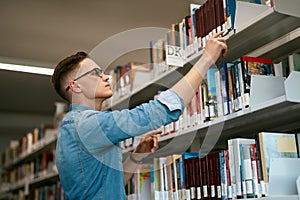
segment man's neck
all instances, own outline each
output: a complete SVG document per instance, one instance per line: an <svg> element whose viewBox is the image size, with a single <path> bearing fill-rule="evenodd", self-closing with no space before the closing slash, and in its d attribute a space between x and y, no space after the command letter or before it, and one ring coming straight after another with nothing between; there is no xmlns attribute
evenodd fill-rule
<svg viewBox="0 0 300 200"><path fill-rule="evenodd" d="M72 104L80 104L88 106L95 109L96 110L101 111L102 109L102 104L104 100L100 99L84 99L80 98L82 99L74 99L72 100Z"/></svg>

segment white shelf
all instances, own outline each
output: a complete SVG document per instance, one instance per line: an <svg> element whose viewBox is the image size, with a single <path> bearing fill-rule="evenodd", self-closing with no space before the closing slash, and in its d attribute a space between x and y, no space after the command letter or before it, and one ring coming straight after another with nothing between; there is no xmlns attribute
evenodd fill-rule
<svg viewBox="0 0 300 200"><path fill-rule="evenodd" d="M140 87L125 96L114 102L112 102L110 107L107 107L103 109L106 110L110 110L108 109L118 110L126 108L132 108L132 107L145 102L149 101L149 99L153 99L154 95L156 94L158 90L164 90L171 87L188 71L189 67L180 68L176 67L175 67L171 69L162 74L151 81L146 83Z"/></svg>
<svg viewBox="0 0 300 200"><path fill-rule="evenodd" d="M276 2L278 6L274 8L267 6L244 2L237 2L236 25L235 34L231 34L226 37L226 41L228 45L228 51L225 58L218 61L233 61L238 59L243 55L266 56L274 60L274 61L281 56L285 56L289 54L300 50L300 40L299 36L300 18L300 14L297 16L297 11L291 15L286 15L287 10L294 5L297 7L299 3L297 0L287 0L289 1L293 1L290 7L286 8L282 8L282 4L286 4L284 0L276 0L280 3ZM199 54L193 61L181 68L176 68L165 73L148 83L115 102L111 103L110 107L105 109L110 109L117 110L127 108L131 108L150 99L152 99L158 90L170 88L191 68L191 66L200 56Z"/></svg>
<svg viewBox="0 0 300 200"><path fill-rule="evenodd" d="M298 197L298 195L287 195L283 196L274 196L259 198L251 198L247 200L258 200L256 199L263 200L299 200Z"/></svg>
<svg viewBox="0 0 300 200"><path fill-rule="evenodd" d="M213 121L206 122L206 123L173 133L159 138L159 148L147 161L151 162L152 157L166 156L172 154L181 153L187 150L193 143L197 143L198 147L202 143L205 137L209 134L208 140L204 147L202 147L202 151L206 152L211 150L210 147L215 148L222 144L230 138L239 137L252 137L257 133L261 131L288 132L295 129L300 129L300 103L291 102L286 99L286 96L282 96L260 104L254 107L245 109L217 119Z"/></svg>
<svg viewBox="0 0 300 200"><path fill-rule="evenodd" d="M256 57L260 57L271 58L275 64L281 61L286 58L287 58L287 56L297 52L300 52L300 27L299 27L294 30L275 40L270 43L263 46L259 48L248 54L248 56Z"/></svg>
<svg viewBox="0 0 300 200"><path fill-rule="evenodd" d="M236 32L234 35L227 39L227 42L229 50L227 55L225 59L228 61L232 61L238 59L243 55L246 55L251 52L259 48L272 42L296 29L300 27L300 19L299 21L300 13L297 17L297 12L293 15L286 15L286 9L282 8L282 4L289 4L283 0L279 0L275 2L277 6L274 8L267 6L255 4L244 2L237 2L236 25ZM294 7L300 8L299 1L295 0L289 0L290 7ZM300 48L296 45L288 48ZM299 38L295 41L299 44ZM274 56L269 55L270 59Z"/></svg>

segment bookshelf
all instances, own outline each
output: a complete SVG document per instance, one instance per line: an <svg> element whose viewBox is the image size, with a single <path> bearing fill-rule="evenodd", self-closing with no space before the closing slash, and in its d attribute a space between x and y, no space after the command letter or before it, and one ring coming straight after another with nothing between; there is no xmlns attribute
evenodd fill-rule
<svg viewBox="0 0 300 200"><path fill-rule="evenodd" d="M130 108L134 107L134 106L145 102L153 98L154 95L160 90L164 90L171 87L173 85L188 71L189 67L185 68L174 67L169 70L163 73L151 81L146 83L140 87L131 92L129 96L128 94L120 99L117 100L109 103L109 106L105 107L104 110L115 109L113 110L118 110L126 108Z"/></svg>
<svg viewBox="0 0 300 200"><path fill-rule="evenodd" d="M197 151L208 152L212 150L224 149L227 145L227 140L238 137L255 137L255 133L262 131L294 133L300 130L300 100L299 95L295 98L290 98L289 94L299 91L292 85L288 85L284 95L279 96L261 103L206 123L194 126L159 138L159 149L153 154L147 158L146 163L152 163L154 158L159 157L165 157L174 154L180 154L186 151ZM234 34L230 34L226 38L229 50L225 59L229 61L237 60L243 55L249 55L257 57L264 57L271 58L276 63L294 52L299 52L300 48L300 12L294 9L300 6L300 2L276 0L274 8L262 5L251 4L244 2L238 2L237 6L236 29ZM141 90L135 92L131 98L131 102L135 102L134 98L138 98L144 94L155 94L157 90L154 86L158 83L162 85L168 85L172 82L169 88L182 77L177 77L170 73L166 73L163 79L158 79L152 82ZM264 197L260 199L297 199L297 196L275 196L273 197ZM129 104L121 99L118 102L118 108L125 108L132 107L137 104ZM187 70L180 69L183 75L190 69L191 65L187 64L183 67ZM217 132L217 135L211 134L209 138L205 138L208 132ZM214 147L206 146L206 143L214 142L216 139ZM220 62L225 60L220 58ZM113 103L112 108L115 108ZM124 153L128 152L125 149Z"/></svg>
<svg viewBox="0 0 300 200"><path fill-rule="evenodd" d="M215 147L217 149L224 148L224 142L231 138L238 137L250 137L254 134L262 130L273 132L288 132L300 128L299 119L300 121L300 99L296 102L292 102L286 99L286 96L282 96L263 103L257 106L240 111L197 126L165 136L159 138L159 143L162 147L148 160L150 161L155 157L161 157L176 153L181 153L188 149L182 149L179 147L186 147L197 145L192 143L200 143L209 131L217 131L222 130L219 140Z"/></svg>
<svg viewBox="0 0 300 200"><path fill-rule="evenodd" d="M299 51L300 22L298 18L300 14L295 11L289 15L285 13L300 3L294 1L286 8L282 8L283 1L278 1L275 8L268 7L268 6L238 2L235 33L228 36L227 40L229 51L225 60L234 60L245 54L256 56L267 56L275 61L281 59L281 56L285 56L293 52ZM282 101L273 100L265 103L261 109L257 108L247 109L221 118L215 121L201 125L160 138L160 146L165 146L172 140L173 144L156 152L155 156L159 156L183 152L188 144L194 144L190 140L190 135L195 134L196 140L204 137L208 127L217 126L224 126L220 140L223 141L230 137L239 136L239 131L245 132L245 136L261 129L282 131L291 129L295 127L295 119L299 119L299 115L286 118L280 122L267 120L268 118L277 119L288 114L293 109L299 110L299 106L284 100L284 96ZM169 88L181 78L190 68L193 61L181 68L174 68L166 72L152 81L147 83L142 87L132 92L131 95L120 99L116 102L112 102L110 107L105 109L118 109L131 108L152 98L158 90ZM279 125L282 127L274 127L273 123ZM248 121L245 124L241 123L242 120ZM124 152L130 151L131 148L124 150ZM262 124L260 120L268 122ZM282 106L287 110L281 110ZM177 148L184 145L184 148ZM232 127L238 127L233 130ZM201 53L195 60L200 57ZM289 123L289 127L285 126Z"/></svg>
<svg viewBox="0 0 300 200"><path fill-rule="evenodd" d="M14 183L2 184L0 188L0 199L8 199L12 198L13 194L21 190L24 191L25 195L33 195L29 192L35 188L50 184L54 184L59 180L58 173L54 162L54 165L50 168L35 172L34 174L26 175L21 179L15 181ZM41 138L37 143L33 144L31 148L20 154L15 158L11 160L3 166L3 169L10 170L29 162L32 162L36 157L40 156L44 153L50 152L55 149L56 141L57 139L58 129L54 129L50 128L45 130L44 137Z"/></svg>
<svg viewBox="0 0 300 200"><path fill-rule="evenodd" d="M236 29L234 34L230 34L226 39L229 51L226 56L226 60L231 61L238 59L243 55L249 54L255 56L267 56L272 59L275 60L283 55L285 56L292 52L300 51L300 13L296 11L291 15L286 15L281 12L287 12L280 7L272 8L268 6L242 2L237 2L236 25ZM128 96L122 98L115 102L111 102L109 107L104 109L120 109L129 108L151 99L158 90L169 88L181 78L191 67L191 65L202 55L200 54L196 58L182 68L178 67L168 71L156 78L152 81L147 83L142 87L134 91ZM295 6L300 6L298 1L292 1L289 8ZM285 1L279 0L275 4L285 4Z"/></svg>
<svg viewBox="0 0 300 200"><path fill-rule="evenodd" d="M39 142L33 145L31 149L21 154L16 158L12 160L8 163L7 163L2 167L5 169L13 167L21 163L31 160L38 155L42 153L55 148L55 146L57 138L58 130L56 129L52 129L54 130L49 129L46 134L47 136L39 140Z"/></svg>

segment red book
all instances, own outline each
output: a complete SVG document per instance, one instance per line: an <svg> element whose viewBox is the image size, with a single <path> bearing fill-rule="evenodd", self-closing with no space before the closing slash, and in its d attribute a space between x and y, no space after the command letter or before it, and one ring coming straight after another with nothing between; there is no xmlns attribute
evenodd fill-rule
<svg viewBox="0 0 300 200"><path fill-rule="evenodd" d="M201 172L200 161L200 157L198 157L194 159L194 163L195 179L195 187L196 195L196 199L202 199L202 187Z"/></svg>
<svg viewBox="0 0 300 200"><path fill-rule="evenodd" d="M258 75L265 75L272 76L274 75L273 62L271 59L265 58L261 58L245 56L242 56L241 58L243 74L245 79L245 84L248 84L250 88L250 79L251 75L255 74ZM247 86L246 89L248 88ZM248 79L249 77L249 81Z"/></svg>
<svg viewBox="0 0 300 200"><path fill-rule="evenodd" d="M230 172L229 159L228 149L226 150L224 150L225 157L226 167L226 172L227 186L228 190L227 191L228 200L234 199L232 197L232 193L231 178Z"/></svg>
<svg viewBox="0 0 300 200"><path fill-rule="evenodd" d="M242 56L241 59L242 72L243 76L244 90L244 95L245 95L244 99L246 99L246 104L245 107L249 107L249 102L247 102L248 98L249 100L251 81L251 75L259 75L274 76L274 69L272 60L267 58L261 58L245 56Z"/></svg>
<svg viewBox="0 0 300 200"><path fill-rule="evenodd" d="M202 199L205 200L209 200L210 198L210 194L209 196L210 192L209 183L208 164L208 161L207 156L204 156L200 158L201 175L202 189Z"/></svg>

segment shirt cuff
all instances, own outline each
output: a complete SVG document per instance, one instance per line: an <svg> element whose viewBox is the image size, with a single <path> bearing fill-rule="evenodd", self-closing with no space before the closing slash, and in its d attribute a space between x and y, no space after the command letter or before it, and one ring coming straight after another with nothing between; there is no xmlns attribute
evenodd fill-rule
<svg viewBox="0 0 300 200"><path fill-rule="evenodd" d="M167 90L160 93L157 98L158 101L166 106L171 111L177 110L181 110L181 113L184 109L184 106L183 99L175 92L171 90Z"/></svg>

